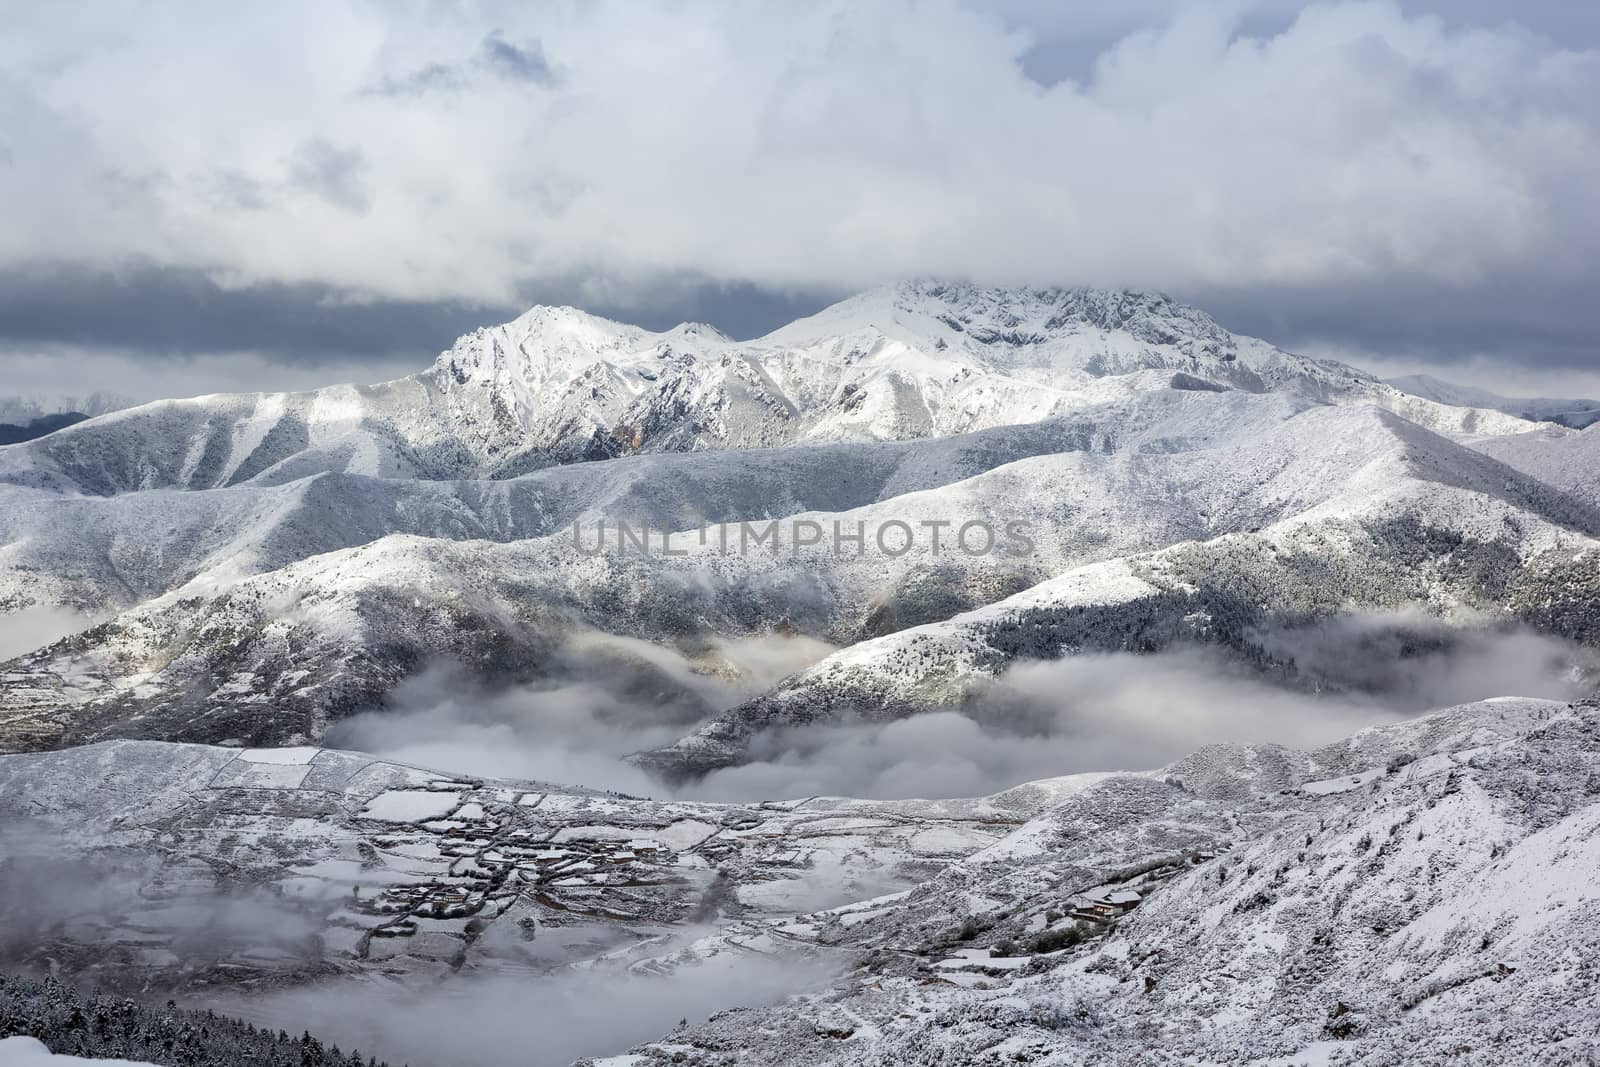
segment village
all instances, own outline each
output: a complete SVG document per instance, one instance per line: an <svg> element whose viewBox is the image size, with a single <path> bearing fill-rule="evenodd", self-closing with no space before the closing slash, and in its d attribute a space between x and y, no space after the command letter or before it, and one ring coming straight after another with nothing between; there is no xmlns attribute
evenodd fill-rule
<svg viewBox="0 0 1600 1067"><path fill-rule="evenodd" d="M200 808L167 835L174 850L224 856L227 869L270 886L318 928L319 966L392 974L448 973L486 958L543 972L597 954L651 944L693 923L718 919L759 928L814 903L820 881L843 877L843 892L868 896L882 885L908 882L1015 827L1017 816L981 808L925 817L915 802L861 802L816 798L748 806L650 802L579 790L552 792L451 778L340 752L305 753L303 766L268 764L251 749L212 778L212 787L194 796ZM247 817L235 792L248 787L262 816ZM179 872L172 867L147 889L152 898ZM195 869L191 877L205 883L213 878L214 864ZM251 959L249 966L273 967L273 959Z"/></svg>

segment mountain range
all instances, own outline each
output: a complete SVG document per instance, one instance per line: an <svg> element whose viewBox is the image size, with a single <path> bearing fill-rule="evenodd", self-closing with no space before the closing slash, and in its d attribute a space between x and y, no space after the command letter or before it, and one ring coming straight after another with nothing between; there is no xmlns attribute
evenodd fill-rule
<svg viewBox="0 0 1600 1067"><path fill-rule="evenodd" d="M759 1063L1137 1062L1154 1041L1182 1062L1523 1061L1540 1049L1573 1064L1598 1050L1593 967L1600 609L1600 436L1587 401L1514 401L1428 379L1389 380L1232 333L1203 312L1158 294L1094 289L1000 289L921 280L869 291L750 341L693 323L658 333L550 306L465 336L417 375L374 385L168 400L106 412L0 450L0 833L0 947L28 966L134 990L168 990L274 1028L347 1027L315 991L372 999L397 1027L425 988L469 1013L525 978L555 996L720 972L789 1000L681 1025L645 1010L606 1066L727 1062L732 1049L760 1049ZM504 1052L380 1045L388 1059L491 1063ZM542 1053L553 1064L593 1053L594 1043Z"/></svg>
<svg viewBox="0 0 1600 1067"><path fill-rule="evenodd" d="M655 334L562 308L537 308L509 324L465 336L421 375L375 386L160 402L118 411L0 451L0 604L11 611L71 609L99 624L0 668L0 744L21 749L109 736L262 744L315 741L333 720L382 703L397 683L436 662L459 663L485 685L544 679L553 652L594 631L665 645L702 669L709 644L776 631L824 639L857 661L1000 604L1070 606L1054 593L1104 573L1219 552L1290 551L1296 539L1337 536L1339 559L1386 556L1379 525L1410 521L1505 558L1493 593L1447 576L1406 594L1529 613L1506 598L1518 595L1564 617L1556 632L1583 636L1582 606L1544 605L1538 583L1590 550L1600 526L1580 468L1592 435L1411 396L1349 367L1300 357L1228 332L1203 313L1156 295L1090 290L1001 290L919 282L866 293L748 343L693 325ZM821 524L1020 522L1034 530L1035 553L1019 559L914 545L903 556L834 554L831 541L707 558L702 527L800 517ZM690 555L582 555L583 539L607 522L677 532ZM1398 599L1377 573L1339 608ZM1543 480L1538 450L1575 453L1547 464L1572 471Z"/></svg>

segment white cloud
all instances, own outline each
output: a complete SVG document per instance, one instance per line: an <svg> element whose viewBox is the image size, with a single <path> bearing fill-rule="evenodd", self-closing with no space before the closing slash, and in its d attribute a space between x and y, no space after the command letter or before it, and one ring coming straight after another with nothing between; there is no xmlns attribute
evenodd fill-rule
<svg viewBox="0 0 1600 1067"><path fill-rule="evenodd" d="M1517 353L1496 354L1487 352L1463 353L1445 362L1435 353L1377 352L1365 347L1320 340L1288 345L1293 350L1315 357L1333 359L1354 365L1385 378L1425 373L1460 385L1482 389L1512 398L1562 397L1569 398L1600 398L1600 367L1589 369L1559 366L1541 367L1519 359Z"/></svg>
<svg viewBox="0 0 1600 1067"><path fill-rule="evenodd" d="M1600 168L1600 52L1573 52L1517 29L1458 29L1381 4L1315 5L1265 39L1235 36L1245 4L1180 8L1102 52L1089 79L1042 88L1021 70L1031 39L976 3L765 5L419 6L408 11L351 1L242 9L183 5L125 12L32 6L13 12L0 56L0 197L30 206L0 231L0 262L150 263L214 268L233 281L319 282L392 297L513 301L518 280L591 276L597 289L683 273L781 286L856 285L914 273L965 274L999 282L1121 282L1174 288L1415 280L1467 286L1508 274L1570 278L1600 251L1600 217L1587 176ZM510 78L483 59L489 33L548 62L549 78Z"/></svg>
<svg viewBox="0 0 1600 1067"><path fill-rule="evenodd" d="M1276 743L1309 750L1365 728L1417 713L1504 694L1569 700L1587 689L1570 664L1591 661L1563 641L1526 632L1465 634L1461 646L1404 658L1391 647L1358 645L1362 632L1378 633L1379 619L1343 619L1306 632L1282 635L1275 648L1344 683L1347 691L1316 694L1273 685L1204 649L1186 649L1151 655L1082 655L1016 665L1004 676L1005 688L975 720L952 712L936 712L887 723L846 723L778 732L758 739L751 763L714 772L685 791L696 798L745 801L818 794L889 798L987 795L1029 780L1087 771L1154 769L1213 743Z"/></svg>
<svg viewBox="0 0 1600 1067"><path fill-rule="evenodd" d="M1153 769L1211 743L1278 743L1312 749L1376 723L1498 695L1570 700L1592 688L1596 659L1568 642L1522 630L1449 632L1409 616L1348 617L1264 637L1273 651L1327 684L1330 692L1315 693L1274 684L1211 650L1193 647L1150 655L1088 654L1016 665L971 715L936 710L891 722L837 721L758 734L747 761L671 791L678 798L742 803L822 794L877 798L982 796L1031 780L1085 771ZM396 709L365 714L334 726L327 743L452 772L584 785L658 797L667 789L622 757L669 743L695 727L660 701L641 702L621 661L585 678L555 687L510 690L494 696L471 693L439 676L427 676L399 692ZM819 656L821 648L800 640L741 643L724 655L749 666L735 684L696 677L709 711L720 711ZM669 673L682 677L687 665L656 649Z"/></svg>
<svg viewBox="0 0 1600 1067"><path fill-rule="evenodd" d="M672 649L631 638L592 632L576 637L566 648L563 678L548 684L488 693L475 690L444 670L427 672L397 689L390 709L362 714L332 726L326 744L378 753L397 761L465 773L612 789L638 796L659 793L662 785L622 758L630 753L671 743L710 712L720 712L769 688L780 679L824 658L834 647L808 637L771 635L715 642L692 660Z"/></svg>
<svg viewBox="0 0 1600 1067"><path fill-rule="evenodd" d="M66 402L98 389L143 402L159 398L181 398L220 392L291 391L344 383L364 384L410 375L425 369L431 353L392 357L333 360L295 366L251 351L153 359L131 351L50 344L11 348L0 346L5 372L0 388L8 394L37 401L46 411L75 406Z"/></svg>

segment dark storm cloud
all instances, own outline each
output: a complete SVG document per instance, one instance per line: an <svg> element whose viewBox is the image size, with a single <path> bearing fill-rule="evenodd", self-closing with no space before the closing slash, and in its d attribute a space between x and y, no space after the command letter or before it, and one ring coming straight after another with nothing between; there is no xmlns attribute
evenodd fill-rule
<svg viewBox="0 0 1600 1067"><path fill-rule="evenodd" d="M775 290L749 283L720 283L690 276L645 287L576 279L522 283L512 303L474 305L454 301L360 300L325 285L264 283L238 288L223 287L202 271L148 266L115 272L59 265L0 269L0 350L59 344L122 350L130 364L222 352L252 352L273 363L307 366L401 356L417 369L472 328L509 320L533 304L572 304L601 315L660 331L685 321L707 322L738 340L755 337L848 295L844 289ZM1354 361L1383 373L1428 370L1446 374L1473 361L1500 362L1513 380L1518 368L1590 373L1600 362L1600 310L1588 295L1600 286L1598 279L1577 279L1565 289L1507 284L1492 301L1479 292L1420 286L1173 291L1172 295L1201 307L1234 332L1265 338L1281 347ZM1480 384L1516 391L1514 381L1491 380ZM270 370L260 382L241 383L251 388L270 388ZM138 392L136 381L122 381L117 388ZM11 391L0 376L0 393Z"/></svg>
<svg viewBox="0 0 1600 1067"><path fill-rule="evenodd" d="M786 290L744 282L725 283L694 276L661 279L653 284L614 285L576 282L560 287L530 284L524 289L529 303L571 303L605 316L622 319L651 329L664 330L683 322L704 322L737 339L751 339L801 317L809 315L851 294L849 289L820 287ZM571 299L550 300L549 294L566 293ZM610 295L587 297L595 288Z"/></svg>
<svg viewBox="0 0 1600 1067"><path fill-rule="evenodd" d="M525 284L516 305L473 305L449 301L357 300L326 285L261 283L240 288L224 287L203 271L147 266L113 273L69 264L0 267L0 344L12 348L51 343L128 349L132 358L242 351L265 354L285 363L314 363L365 356L416 355L418 368L461 335L483 325L509 320L531 304L572 304L655 329L665 329L684 321L706 321L736 337L754 336L827 305L838 293L789 294L747 285L685 280L657 289L627 288L625 301L594 297L581 281Z"/></svg>
<svg viewBox="0 0 1600 1067"><path fill-rule="evenodd" d="M1307 288L1260 286L1244 290L1202 290L1173 294L1201 306L1233 332L1262 337L1288 349L1335 344L1345 347L1353 358L1373 354L1444 368L1482 357L1502 357L1510 366L1537 367L1552 371L1600 371L1600 307L1591 295L1600 289L1600 270L1572 277L1560 286L1506 279L1497 285L1467 288L1397 284Z"/></svg>
<svg viewBox="0 0 1600 1067"><path fill-rule="evenodd" d="M200 270L145 266L115 273L72 265L0 268L0 338L14 347L50 342L89 347L119 347L158 358L173 354L249 351L269 353L287 362L317 362L336 357L416 352L419 356L437 353L463 332L516 314L512 308L425 301L384 300L354 303L326 285L264 283L237 289L225 288Z"/></svg>

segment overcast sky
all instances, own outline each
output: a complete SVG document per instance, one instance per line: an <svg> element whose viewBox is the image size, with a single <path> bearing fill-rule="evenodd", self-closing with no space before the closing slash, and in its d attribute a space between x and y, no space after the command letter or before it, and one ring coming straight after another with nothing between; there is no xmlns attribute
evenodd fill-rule
<svg viewBox="0 0 1600 1067"><path fill-rule="evenodd" d="M1301 4L1280 0L1210 4L1165 0L812 3L504 3L50 4L0 1L0 394L122 389L139 396L385 377L421 368L459 333L541 303L569 303L655 327L694 317L749 337L863 286L907 276L940 275L1000 284L1091 284L1161 289L1205 307L1231 328L1390 372L1426 365L1517 392L1600 390L1600 4L1559 0Z"/></svg>

